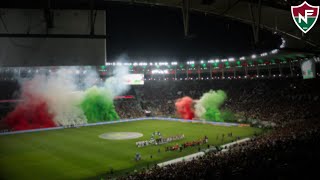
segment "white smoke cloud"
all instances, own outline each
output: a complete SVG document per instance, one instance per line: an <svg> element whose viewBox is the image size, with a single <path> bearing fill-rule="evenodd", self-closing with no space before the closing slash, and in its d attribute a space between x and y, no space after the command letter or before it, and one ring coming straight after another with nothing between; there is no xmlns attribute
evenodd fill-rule
<svg viewBox="0 0 320 180"><path fill-rule="evenodd" d="M98 83L100 78L97 72L98 71L89 70L85 70L84 73L85 76L83 80L83 90L87 89L97 84Z"/></svg>
<svg viewBox="0 0 320 180"><path fill-rule="evenodd" d="M199 117L203 117L201 116L206 113L206 109L203 107L201 103L198 102L200 101L197 101L194 108L195 108L195 113L196 117L201 118Z"/></svg>
<svg viewBox="0 0 320 180"><path fill-rule="evenodd" d="M28 95L22 97L26 101L32 103L28 98L31 94L31 97L38 97L42 99L47 102L48 106L48 111L54 115L53 121L58 125L73 125L86 123L87 121L86 117L81 109L78 105L81 101L83 96L81 92L79 93L74 93L77 89L76 73L73 73L79 70L75 67L63 67L65 68L60 68L55 72L51 73L47 75L41 73L37 74L30 80L26 79L22 80L19 80L23 88L27 88Z"/></svg>
<svg viewBox="0 0 320 180"><path fill-rule="evenodd" d="M107 78L104 84L104 89L111 93L111 95L114 99L114 97L122 94L127 92L130 88L130 85L129 85L125 83L125 78L123 78L129 74L129 68L126 66L117 66L114 71L113 74L113 76L109 78Z"/></svg>
<svg viewBox="0 0 320 180"><path fill-rule="evenodd" d="M45 90L43 93L47 101L49 107L49 111L55 114L54 119L55 122L60 125L69 125L82 124L87 122L86 117L81 109L78 105L80 104L83 97L82 92L74 93L77 89L77 85L76 76L78 75L72 72L78 71L76 67L72 67L70 68L62 68L52 75L48 77Z"/></svg>
<svg viewBox="0 0 320 180"><path fill-rule="evenodd" d="M86 89L88 89L95 86L100 79L98 74L95 68L83 70L79 67L60 67L58 70L47 73L36 73L34 77L30 79L25 79L17 78L23 88L27 88L26 92L30 93L29 95L25 95L22 97L24 101L28 101L28 96L38 97L46 101L48 105L49 113L54 114L54 122L58 125L74 125L87 123L87 119L80 105L84 98ZM125 84L124 77L129 74L128 67L118 66L115 69L112 77L106 79L101 88L102 92L105 92L111 99L126 92L130 89L129 85ZM79 80L80 76L84 79Z"/></svg>

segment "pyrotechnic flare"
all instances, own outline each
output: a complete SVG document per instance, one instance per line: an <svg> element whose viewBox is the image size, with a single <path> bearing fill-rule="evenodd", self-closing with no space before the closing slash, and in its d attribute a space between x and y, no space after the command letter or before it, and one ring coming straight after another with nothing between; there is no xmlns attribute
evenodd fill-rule
<svg viewBox="0 0 320 180"><path fill-rule="evenodd" d="M44 128L55 127L56 125L53 120L53 114L49 114L48 111L48 107L45 101L39 100L36 101L38 102L25 102L21 104L18 105L14 110L15 111L10 112L5 119L5 121L8 125L8 126L14 130L24 130L31 129Z"/></svg>
<svg viewBox="0 0 320 180"><path fill-rule="evenodd" d="M49 111L55 114L54 121L59 125L74 125L87 123L87 119L82 110L79 106L83 98L83 92L77 91L76 77L75 79L76 74L72 73L77 71L77 69L72 67L73 68L62 68L48 77L46 81L38 82L38 84L41 83L43 88L42 87L41 92L45 98L47 102L49 107Z"/></svg>
<svg viewBox="0 0 320 180"><path fill-rule="evenodd" d="M219 109L224 102L226 100L227 96L225 92L221 90L216 91L210 90L210 91L202 95L202 96L198 102L195 106L196 111L196 115L201 118L206 120L215 121L223 121L223 119L221 117L221 113Z"/></svg>
<svg viewBox="0 0 320 180"><path fill-rule="evenodd" d="M114 76L108 78L102 87L97 87L95 86L85 91L78 91L78 81L76 77L79 73L74 72L79 72L78 68L72 67L67 68L61 68L57 71L46 75L37 74L32 80L28 80L22 83L21 89L22 89L21 101L16 107L13 112L9 113L6 119L7 124L12 128L17 130L46 127L52 127L58 125L74 125L87 123L87 119L91 122L114 120L119 119L113 104L113 98L125 92L129 89L129 85L127 85L123 82L123 78L128 72L128 67L120 67L115 69ZM95 71L86 70L88 75L88 79L95 80L98 76ZM93 83L85 82L85 88L96 82L94 80Z"/></svg>
<svg viewBox="0 0 320 180"><path fill-rule="evenodd" d="M182 98L181 98L177 100L175 104L177 112L180 117L184 119L191 120L194 118L194 110L192 106L193 104L193 99L187 96Z"/></svg>
<svg viewBox="0 0 320 180"><path fill-rule="evenodd" d="M94 86L86 91L84 99L81 104L81 107L85 114L87 118L89 123L97 122L102 121L107 121L120 119L116 111L113 103L113 99L110 92L108 92L105 90L101 88Z"/></svg>
<svg viewBox="0 0 320 180"><path fill-rule="evenodd" d="M107 121L120 119L115 109L113 102L114 97L122 94L129 90L129 85L125 84L123 79L128 73L128 67L117 67L114 72L114 75L106 80L103 87L97 87L95 86L85 91L85 95L83 100L81 104L81 107L87 118L89 123L101 121Z"/></svg>
<svg viewBox="0 0 320 180"><path fill-rule="evenodd" d="M33 83L29 82L30 83L24 83L21 96L23 100L16 106L14 110L7 115L4 120L8 126L14 130L23 130L41 128L55 127L56 125L53 120L54 115L48 112L48 105L44 99L39 94L35 94L32 90L33 90Z"/></svg>

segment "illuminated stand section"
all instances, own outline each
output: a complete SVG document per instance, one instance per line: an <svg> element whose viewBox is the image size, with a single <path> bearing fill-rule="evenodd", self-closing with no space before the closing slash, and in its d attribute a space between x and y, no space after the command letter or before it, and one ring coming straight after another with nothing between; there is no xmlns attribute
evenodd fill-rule
<svg viewBox="0 0 320 180"><path fill-rule="evenodd" d="M171 59L169 58L167 62L162 60L157 62L155 58L151 63L147 59L142 62L127 62L123 63L115 62L109 62L99 70L104 73L112 71L112 69L118 66L129 66L130 73L139 74L144 74L145 81L156 80L202 80L225 79L245 79L268 78L274 78L279 77L283 78L290 77L302 77L299 69L301 68L300 62L306 59L318 58L317 54L301 52L294 52L283 49L287 42L282 38L282 43L279 48L266 52L256 53L251 55L236 57L237 56L223 58L219 57L207 59L201 59L193 60L191 59L185 62L180 62L176 59Z"/></svg>

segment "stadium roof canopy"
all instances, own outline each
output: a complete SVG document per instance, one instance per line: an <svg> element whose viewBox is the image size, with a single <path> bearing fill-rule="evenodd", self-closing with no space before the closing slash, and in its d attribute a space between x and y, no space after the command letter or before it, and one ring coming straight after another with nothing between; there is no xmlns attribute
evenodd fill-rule
<svg viewBox="0 0 320 180"><path fill-rule="evenodd" d="M279 34L286 38L287 42L287 47L291 48L319 50L320 44L320 25L319 20L316 24L307 34L303 34L296 26L292 19L290 7L293 5L299 5L304 1L298 0L217 0L66 0L9 0L11 1L1 2L1 8L41 8L64 9L104 9L111 3L123 3L140 4L171 7L176 8L182 8L183 15L193 11L202 13L216 15L225 17L252 25L253 31L255 33L259 33L259 28L266 29ZM308 3L312 5L319 5L320 2L315 0L309 0ZM185 32L187 35L188 28L188 24L185 23ZM184 15L186 21L189 17Z"/></svg>

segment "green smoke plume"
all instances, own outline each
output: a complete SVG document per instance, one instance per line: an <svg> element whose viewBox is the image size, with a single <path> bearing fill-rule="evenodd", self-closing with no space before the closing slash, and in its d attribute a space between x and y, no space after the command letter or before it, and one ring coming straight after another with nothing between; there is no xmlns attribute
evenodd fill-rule
<svg viewBox="0 0 320 180"><path fill-rule="evenodd" d="M84 99L80 105L82 109L88 120L88 123L91 123L103 121L108 121L120 119L115 109L115 107L113 103L113 99L111 93L104 89L95 86L85 91Z"/></svg>
<svg viewBox="0 0 320 180"><path fill-rule="evenodd" d="M221 113L219 109L222 104L223 104L227 97L226 93L224 91L220 90L216 91L210 90L210 91L204 94L203 95L198 102L195 107L197 116L203 119L211 121L215 121L220 122L224 121L222 117L221 118Z"/></svg>

